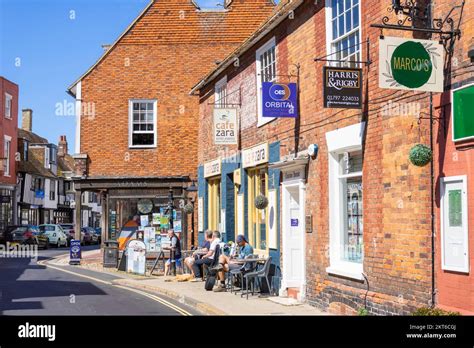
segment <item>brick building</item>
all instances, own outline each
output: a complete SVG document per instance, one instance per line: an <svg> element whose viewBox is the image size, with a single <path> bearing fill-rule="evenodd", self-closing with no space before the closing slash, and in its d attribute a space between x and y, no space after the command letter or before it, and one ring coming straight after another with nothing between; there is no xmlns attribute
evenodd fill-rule
<svg viewBox="0 0 474 348"><path fill-rule="evenodd" d="M436 269L435 280L437 291L437 302L440 307L470 315L474 315L474 277L472 273L472 266L474 262L474 171L472 164L474 163L474 125L473 121L474 97L474 3L466 1L461 22L458 11L453 17L456 24L460 23L461 37L455 44L451 58L452 64L446 76L446 93L435 95L434 102L434 117L439 120L435 125L434 140L435 144L436 224ZM437 2L434 14L438 17L450 11L452 7L461 4L455 1Z"/></svg>
<svg viewBox="0 0 474 348"><path fill-rule="evenodd" d="M69 93L77 99L77 111L75 157L78 180L75 185L78 202L81 191L98 191L106 198L102 224L111 232L105 238L113 237L123 224L133 215L157 212L168 203L168 191L172 186L176 207L186 203L187 195L186 189L195 177L197 154L198 100L187 94L193 83L246 38L274 9L274 3L269 0L243 0L227 1L221 10L201 10L192 0L177 0L167 1L153 0L137 18L91 68L69 87ZM112 213L116 224L108 217ZM139 209L138 205L147 208Z"/></svg>
<svg viewBox="0 0 474 348"><path fill-rule="evenodd" d="M199 146L199 231L218 226L230 241L238 233L245 233L259 255L271 256L277 267L273 283L283 295L296 296L331 312L353 314L363 307L373 314L410 314L415 308L432 305L434 298L433 275L434 263L432 249L435 238L432 210L431 166L417 167L410 162L409 153L415 144L430 144L430 120L426 119L430 103L430 94L416 90L395 90L379 88L379 50L381 35L420 39L429 39L425 33L375 28L371 24L381 23L384 16L397 17L387 10L393 3L389 1L294 1L281 1L278 13L267 21L217 67L205 76L192 90L200 99ZM362 109L325 108L323 101L323 69L325 65L358 67L362 69ZM261 100L263 81L278 85L297 81L299 118L263 118ZM237 109L238 129L238 145L216 145L214 127L215 110ZM270 205L264 210L255 209L254 200L259 193L267 196ZM437 2L432 5L434 15L450 12ZM469 47L468 35L464 33L462 39ZM461 30L469 31L465 22ZM225 110L228 120L233 116Z"/></svg>
<svg viewBox="0 0 474 348"><path fill-rule="evenodd" d="M15 156L17 145L18 111L18 100L19 90L18 85L0 76L0 156L0 232L3 232L5 227L16 222L15 215L15 190L17 181L16 170Z"/></svg>

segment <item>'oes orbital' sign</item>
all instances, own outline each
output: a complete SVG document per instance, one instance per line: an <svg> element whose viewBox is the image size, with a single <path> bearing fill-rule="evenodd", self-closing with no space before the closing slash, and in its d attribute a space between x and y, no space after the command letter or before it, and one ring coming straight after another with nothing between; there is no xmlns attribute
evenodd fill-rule
<svg viewBox="0 0 474 348"><path fill-rule="evenodd" d="M262 89L262 113L263 117L297 117L298 113L297 106L297 84L295 83L284 84L268 82L263 82Z"/></svg>

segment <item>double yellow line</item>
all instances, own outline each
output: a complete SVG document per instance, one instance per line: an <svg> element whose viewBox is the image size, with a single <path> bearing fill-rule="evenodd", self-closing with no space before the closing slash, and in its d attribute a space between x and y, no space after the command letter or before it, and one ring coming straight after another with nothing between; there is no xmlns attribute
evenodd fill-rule
<svg viewBox="0 0 474 348"><path fill-rule="evenodd" d="M140 294L153 300L175 311L184 316L192 316L192 314L181 308L155 295L150 294L144 291L139 290L125 286L114 284L110 282L74 272L50 265L44 261L38 261L37 264L45 266L49 268L61 271L75 276L80 277L104 284L112 286Z"/></svg>

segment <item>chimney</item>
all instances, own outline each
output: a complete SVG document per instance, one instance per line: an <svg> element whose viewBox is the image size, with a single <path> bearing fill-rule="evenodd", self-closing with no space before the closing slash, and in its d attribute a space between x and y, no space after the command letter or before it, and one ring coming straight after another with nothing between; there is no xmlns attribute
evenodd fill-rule
<svg viewBox="0 0 474 348"><path fill-rule="evenodd" d="M58 146L58 154L57 152L58 157L64 157L67 153L68 155L68 144L65 135L61 135L59 139Z"/></svg>
<svg viewBox="0 0 474 348"><path fill-rule="evenodd" d="M32 132L32 115L33 111L30 109L23 109L22 112L22 129L26 131Z"/></svg>

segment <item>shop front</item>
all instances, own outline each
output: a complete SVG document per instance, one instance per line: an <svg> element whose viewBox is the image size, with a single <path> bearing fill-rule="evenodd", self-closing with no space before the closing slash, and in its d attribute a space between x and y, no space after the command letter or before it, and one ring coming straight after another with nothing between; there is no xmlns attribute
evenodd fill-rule
<svg viewBox="0 0 474 348"><path fill-rule="evenodd" d="M19 223L22 225L27 225L29 224L34 225L38 225L41 223L40 220L40 207L41 206L24 203L20 203L19 206Z"/></svg>
<svg viewBox="0 0 474 348"><path fill-rule="evenodd" d="M6 227L13 224L13 204L14 186L9 186L1 185L0 188L0 231L4 231Z"/></svg>

